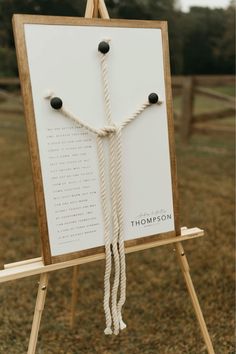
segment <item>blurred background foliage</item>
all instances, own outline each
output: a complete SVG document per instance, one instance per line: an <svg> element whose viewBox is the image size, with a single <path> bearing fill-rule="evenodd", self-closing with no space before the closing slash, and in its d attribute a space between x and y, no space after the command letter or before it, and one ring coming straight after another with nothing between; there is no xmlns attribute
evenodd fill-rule
<svg viewBox="0 0 236 354"><path fill-rule="evenodd" d="M212 9L205 7L192 7L189 12L185 13L181 11L181 0L105 0L110 16L114 18L160 20L168 20L169 28L171 63L172 74L177 75L208 74L235 74L235 0L229 1L229 6L225 9ZM17 69L11 20L13 13L20 13L40 15L76 16L84 16L86 0L20 0L0 0L0 76L17 76Z"/></svg>

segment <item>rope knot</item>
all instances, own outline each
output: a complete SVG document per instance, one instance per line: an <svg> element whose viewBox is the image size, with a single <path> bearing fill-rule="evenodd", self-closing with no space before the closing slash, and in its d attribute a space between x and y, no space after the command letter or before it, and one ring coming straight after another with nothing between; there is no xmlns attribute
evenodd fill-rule
<svg viewBox="0 0 236 354"><path fill-rule="evenodd" d="M113 126L104 126L103 128L99 129L97 134L98 134L99 137L105 137L116 132L117 131L117 127L115 125Z"/></svg>

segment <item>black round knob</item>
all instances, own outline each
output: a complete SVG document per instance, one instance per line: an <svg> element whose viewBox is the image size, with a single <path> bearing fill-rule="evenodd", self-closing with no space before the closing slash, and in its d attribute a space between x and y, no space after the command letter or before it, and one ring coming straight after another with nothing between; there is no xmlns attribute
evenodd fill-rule
<svg viewBox="0 0 236 354"><path fill-rule="evenodd" d="M58 97L53 97L50 101L51 107L58 110L59 109L61 108L63 103L61 99Z"/></svg>
<svg viewBox="0 0 236 354"><path fill-rule="evenodd" d="M157 94L155 93L151 93L151 95L150 93L148 97L149 103L153 104L158 102L158 98L159 99Z"/></svg>
<svg viewBox="0 0 236 354"><path fill-rule="evenodd" d="M110 47L108 42L104 41L103 41L99 43L98 48L98 49L101 53L105 54L109 51Z"/></svg>

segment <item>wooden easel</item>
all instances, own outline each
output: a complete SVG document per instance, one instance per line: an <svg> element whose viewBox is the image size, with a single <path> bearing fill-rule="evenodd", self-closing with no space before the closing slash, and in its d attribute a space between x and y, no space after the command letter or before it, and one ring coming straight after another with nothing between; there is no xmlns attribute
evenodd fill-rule
<svg viewBox="0 0 236 354"><path fill-rule="evenodd" d="M37 297L28 349L28 354L35 354L39 329L47 291L49 272L69 267L73 267L72 289L71 326L75 324L75 309L77 294L78 265L104 259L105 253L97 253L99 254L79 258L54 264L44 265L42 257L32 259L25 261L18 262L4 265L4 270L0 270L0 283L25 277L31 276L36 274L40 274L40 278ZM140 244L126 247L125 253L135 252L146 249L157 247L168 244L174 244L177 256L186 284L197 318L207 350L209 354L214 354L214 350L202 313L189 271L189 267L185 253L181 242L184 241L204 236L204 231L198 228L186 229L188 228L181 228L181 235L144 244ZM85 18L91 18L96 17L100 14L101 18L109 19L109 15L104 0L88 0L86 7Z"/></svg>
<svg viewBox="0 0 236 354"><path fill-rule="evenodd" d="M106 257L104 253L94 255L75 259L64 262L47 265L44 265L42 257L40 257L28 260L4 265L4 269L0 271L0 283L18 279L38 274L40 274L40 278L37 297L34 314L31 332L28 350L28 354L34 354L36 350L37 341L41 318L45 303L49 273L61 269L69 267L73 267L73 273L72 286L73 290L72 294L72 311L71 322L73 326L75 315L76 293L77 288L76 284L78 268L78 265L100 260L102 260ZM132 246L126 248L126 254L160 246L170 244L174 244L177 256L189 293L199 324L207 349L209 354L215 354L211 341L201 310L189 271L189 267L186 256L181 242L204 236L204 231L198 228L193 228L189 229L185 227L181 229L181 235L171 238L165 240L161 240L144 244Z"/></svg>

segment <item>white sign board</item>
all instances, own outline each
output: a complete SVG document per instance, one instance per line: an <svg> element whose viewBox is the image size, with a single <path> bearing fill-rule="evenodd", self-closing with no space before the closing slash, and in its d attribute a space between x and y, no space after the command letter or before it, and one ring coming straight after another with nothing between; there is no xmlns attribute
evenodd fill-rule
<svg viewBox="0 0 236 354"><path fill-rule="evenodd" d="M37 162L33 161L33 169L38 162L40 172L43 197L43 209L39 197L38 203L39 210L45 210L44 222L47 226L47 235L42 237L43 243L47 240L44 255L47 263L64 255L74 256L78 252L86 250L95 251L99 247L104 245L104 224L101 202L96 138L93 134L53 109L50 104L44 97L47 90L52 90L72 112L97 129L106 125L104 99L98 44L103 40L109 37L110 49L107 59L111 103L112 118L117 125L136 110L147 98L151 92L156 92L163 104L151 106L122 131L122 194L125 240L142 240L152 235L173 235L176 231L175 209L176 199L174 192L176 182L172 142L171 100L167 79L168 69L166 44L163 40L165 27L162 22L134 21L117 21L72 19L54 18L18 15L15 24L16 41L29 135L32 135L32 120L34 120L35 137L31 138L31 155L37 143ZM31 93L24 94L25 79L23 75L27 70ZM109 161L107 152L106 157L107 175L109 175ZM32 108L33 116L27 110L30 104ZM23 36L24 45L19 47ZM107 193L111 192L107 184Z"/></svg>

